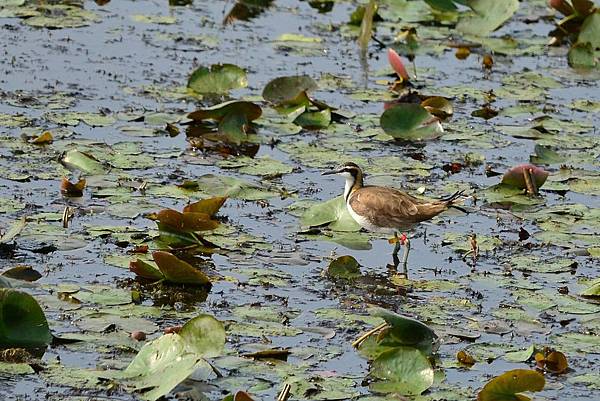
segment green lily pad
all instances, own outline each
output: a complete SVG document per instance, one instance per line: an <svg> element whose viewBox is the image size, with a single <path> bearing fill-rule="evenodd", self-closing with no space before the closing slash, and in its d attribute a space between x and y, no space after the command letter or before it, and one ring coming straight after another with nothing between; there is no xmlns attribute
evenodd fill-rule
<svg viewBox="0 0 600 401"><path fill-rule="evenodd" d="M399 346L383 353L372 362L370 373L371 376L382 380L371 383L369 387L371 391L387 393L396 393L404 395L419 395L424 391L431 387L434 381L434 371L427 357L421 353L418 349L405 346Z"/></svg>
<svg viewBox="0 0 600 401"><path fill-rule="evenodd" d="M399 345L417 348L427 354L431 353L433 348L437 345L437 336L432 329L420 321L404 316L395 313L379 307L374 307L370 309L372 315L383 318L388 324L390 328L381 342L384 346L397 346Z"/></svg>
<svg viewBox="0 0 600 401"><path fill-rule="evenodd" d="M225 94L232 90L246 87L248 83L245 70L233 64L215 64L208 67L201 66L193 72L188 80L187 87L200 94Z"/></svg>
<svg viewBox="0 0 600 401"><path fill-rule="evenodd" d="M102 163L92 156L86 153L80 151L76 149L69 151L65 153L62 159L62 163L68 168L72 169L76 169L89 174L101 174L106 172L106 168L104 167Z"/></svg>
<svg viewBox="0 0 600 401"><path fill-rule="evenodd" d="M185 323L179 334L166 334L144 345L144 346L126 369L115 377L124 379L125 383L130 389L142 392L142 398L153 401L167 394L178 384L184 380L193 372L200 373L207 378L213 373L212 368L203 358L219 355L222 351L225 341L225 332L222 324L209 315L201 315Z"/></svg>
<svg viewBox="0 0 600 401"><path fill-rule="evenodd" d="M326 225L331 229L337 231L356 231L360 230L360 225L352 218L347 209L343 196L340 196L313 206L307 209L303 214L300 221L303 227L317 227Z"/></svg>
<svg viewBox="0 0 600 401"><path fill-rule="evenodd" d="M506 0L499 2L492 0L468 0L467 5L473 10L473 14L462 17L456 27L456 29L463 33L481 36L485 36L497 29L509 19L519 8L519 0Z"/></svg>
<svg viewBox="0 0 600 401"><path fill-rule="evenodd" d="M545 385L545 381L544 376L540 373L532 370L520 369L516 369L504 373L488 382L479 393L477 399L479 401L529 401L530 398L518 393L526 391L534 392L541 391Z"/></svg>
<svg viewBox="0 0 600 401"><path fill-rule="evenodd" d="M317 83L310 77L306 75L300 76L289 76L276 78L268 83L263 90L262 95L265 100L277 106L280 105L289 105L308 104L307 92L317 89Z"/></svg>
<svg viewBox="0 0 600 401"><path fill-rule="evenodd" d="M442 135L443 129L438 120L429 113L423 106L416 104L400 103L388 109L381 115L380 124L385 133L396 139L408 141L418 141L432 139L436 138Z"/></svg>
<svg viewBox="0 0 600 401"><path fill-rule="evenodd" d="M316 111L305 111L294 120L294 123L303 127L307 129L317 129L326 128L330 125L331 121L331 109L327 108L322 110Z"/></svg>
<svg viewBox="0 0 600 401"><path fill-rule="evenodd" d="M32 296L24 292L12 289L4 288L0 288L0 346L9 347L40 347L48 345L51 342L52 338L45 315L38 303Z"/></svg>
<svg viewBox="0 0 600 401"><path fill-rule="evenodd" d="M331 278L353 279L361 276L360 265L353 256L345 255L337 258L331 261L327 269L327 275Z"/></svg>

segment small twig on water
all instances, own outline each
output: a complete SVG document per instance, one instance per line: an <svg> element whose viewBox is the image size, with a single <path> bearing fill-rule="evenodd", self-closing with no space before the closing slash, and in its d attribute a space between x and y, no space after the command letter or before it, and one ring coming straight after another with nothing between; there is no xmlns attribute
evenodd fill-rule
<svg viewBox="0 0 600 401"><path fill-rule="evenodd" d="M71 207L68 206L67 205L63 211L62 218L62 222L63 228L68 228L69 224L69 220L73 217L73 215Z"/></svg>
<svg viewBox="0 0 600 401"><path fill-rule="evenodd" d="M287 383L286 383L283 388L281 392L279 394L277 398L277 401L287 401L289 398L291 394L290 395L291 385Z"/></svg>
<svg viewBox="0 0 600 401"><path fill-rule="evenodd" d="M536 188L535 182L532 176L532 169L523 169L523 174L527 190L527 193L531 195L537 195L538 193L537 186Z"/></svg>
<svg viewBox="0 0 600 401"><path fill-rule="evenodd" d="M358 348L368 337L380 331L386 327L388 323L382 323L382 324L365 333L352 343L353 348Z"/></svg>

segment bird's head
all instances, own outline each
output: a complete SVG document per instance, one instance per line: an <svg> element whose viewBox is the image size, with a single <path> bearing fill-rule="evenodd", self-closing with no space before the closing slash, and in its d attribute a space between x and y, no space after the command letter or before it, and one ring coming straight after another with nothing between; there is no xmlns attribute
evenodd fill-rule
<svg viewBox="0 0 600 401"><path fill-rule="evenodd" d="M351 179L356 180L360 178L362 179L362 171L358 165L352 162L347 162L330 171L323 172L322 175L330 175L335 174L343 176L347 179Z"/></svg>

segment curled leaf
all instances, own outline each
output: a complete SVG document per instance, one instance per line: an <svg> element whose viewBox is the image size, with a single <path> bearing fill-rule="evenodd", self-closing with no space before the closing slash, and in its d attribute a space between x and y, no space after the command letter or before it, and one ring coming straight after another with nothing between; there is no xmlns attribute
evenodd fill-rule
<svg viewBox="0 0 600 401"><path fill-rule="evenodd" d="M185 206L183 210L185 212L203 213L208 215L212 217L217 214L219 210L226 201L227 197L214 197L212 198L204 199L190 204Z"/></svg>
<svg viewBox="0 0 600 401"><path fill-rule="evenodd" d="M448 117L453 114L453 107L451 102L447 99L443 97L439 96L433 96L424 100L421 104L426 110L435 116L443 119Z"/></svg>
<svg viewBox="0 0 600 401"><path fill-rule="evenodd" d="M32 140L31 143L34 144L40 145L47 144L51 143L53 140L53 136L50 131L46 131L40 135Z"/></svg>
<svg viewBox="0 0 600 401"><path fill-rule="evenodd" d="M167 281L177 284L206 285L210 285L210 279L204 273L190 265L190 264L178 258L174 255L168 252L160 251L155 251L153 255L154 260Z"/></svg>
<svg viewBox="0 0 600 401"><path fill-rule="evenodd" d="M545 380L543 375L536 371L524 369L516 369L504 373L488 382L478 394L477 401L529 401L530 398L518 393L526 391L534 392L541 391L545 385Z"/></svg>

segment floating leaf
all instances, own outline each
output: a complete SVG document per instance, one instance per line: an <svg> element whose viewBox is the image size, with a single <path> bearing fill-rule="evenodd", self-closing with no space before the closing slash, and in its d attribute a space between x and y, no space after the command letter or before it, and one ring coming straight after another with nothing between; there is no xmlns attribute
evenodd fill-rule
<svg viewBox="0 0 600 401"><path fill-rule="evenodd" d="M519 0L506 0L502 1L490 0L468 0L467 5L473 10L473 14L462 17L455 28L463 33L481 36L485 36L497 29L513 15L519 8Z"/></svg>
<svg viewBox="0 0 600 401"><path fill-rule="evenodd" d="M347 210L346 204L343 195L308 208L303 214L300 221L303 227L315 227L327 225L333 230L340 231L358 231L360 228L359 224L354 220Z"/></svg>
<svg viewBox="0 0 600 401"><path fill-rule="evenodd" d="M294 105L303 104L308 105L308 101L307 92L317 89L317 83L310 77L306 75L299 76L288 76L276 78L268 83L263 90L262 95L265 100L277 106L286 105Z"/></svg>
<svg viewBox="0 0 600 401"><path fill-rule="evenodd" d="M218 212L225 202L227 198L225 197L215 197L211 198L205 199L186 205L183 210L185 212L202 213L206 214L211 217L214 217Z"/></svg>
<svg viewBox="0 0 600 401"><path fill-rule="evenodd" d="M172 209L165 209L158 212L156 219L159 224L159 228L161 228L178 233L179 232L192 232L210 230L214 230L219 226L219 222L216 220L212 220L210 214L193 212L184 212L182 213Z"/></svg>
<svg viewBox="0 0 600 401"><path fill-rule="evenodd" d="M545 170L539 167L529 164L521 164L510 169L505 173L502 179L502 184L508 185L517 188L522 189L526 189L526 182L524 176L524 171L529 170L537 188L540 188L546 181L549 175Z"/></svg>
<svg viewBox="0 0 600 401"><path fill-rule="evenodd" d="M14 222L6 232L0 234L0 244L5 244L11 241L25 228L26 224L26 218L22 217Z"/></svg>
<svg viewBox="0 0 600 401"><path fill-rule="evenodd" d="M53 136L50 131L46 131L40 135L32 140L31 143L33 144L42 145L51 143L53 140Z"/></svg>
<svg viewBox="0 0 600 401"><path fill-rule="evenodd" d="M203 358L222 354L225 337L225 332L221 323L209 315L201 315L185 323L179 334L166 334L157 339L145 344L127 368L121 373L115 376L125 380L125 384L133 390L142 392L143 399L154 401L167 394L181 382L194 372L200 377L208 378L213 371L211 367Z"/></svg>
<svg viewBox="0 0 600 401"><path fill-rule="evenodd" d="M433 348L437 345L437 336L432 329L420 321L404 316L395 313L380 307L374 307L370 309L372 315L383 318L390 327L389 331L385 335L385 339L382 343L387 346L394 346L399 345L415 347L427 354L431 353Z"/></svg>
<svg viewBox="0 0 600 401"><path fill-rule="evenodd" d="M404 346L400 346L388 351L384 352L373 361L371 366L370 375L383 381L372 382L369 388L373 391L388 393L396 393L404 395L419 395L433 385L434 377L434 371L428 359L418 349Z"/></svg>
<svg viewBox="0 0 600 401"><path fill-rule="evenodd" d="M426 110L423 106L417 104L401 103L388 109L381 115L380 124L384 131L389 135L397 139L408 141L417 141L431 139L439 137L442 133L443 129L439 121Z"/></svg>
<svg viewBox="0 0 600 401"><path fill-rule="evenodd" d="M76 149L67 152L63 155L62 159L62 163L67 167L71 169L77 169L85 173L92 174L101 174L106 171L105 167L96 159L92 156L86 153L80 151Z"/></svg>
<svg viewBox="0 0 600 401"><path fill-rule="evenodd" d="M449 12L458 10L454 0L425 0L426 3L433 8L437 10Z"/></svg>
<svg viewBox="0 0 600 401"><path fill-rule="evenodd" d="M156 281L161 280L165 278L164 276L155 266L140 259L136 259L135 261L129 261L129 270L136 274L138 276L142 278Z"/></svg>
<svg viewBox="0 0 600 401"><path fill-rule="evenodd" d="M598 281L592 284L592 285L581 292L580 295L585 297L596 298L600 297L600 280L598 280Z"/></svg>
<svg viewBox="0 0 600 401"><path fill-rule="evenodd" d="M529 401L530 398L518 393L526 391L536 392L542 390L545 385L545 380L543 375L535 371L523 369L516 369L504 373L488 382L479 393L477 397L477 401Z"/></svg>
<svg viewBox="0 0 600 401"><path fill-rule="evenodd" d="M45 315L38 303L32 296L24 292L12 289L0 288L0 347L44 347L50 343L52 338Z"/></svg>
<svg viewBox="0 0 600 401"><path fill-rule="evenodd" d="M187 86L195 92L201 94L225 94L232 90L246 87L248 83L245 70L233 64L215 64L208 67L202 66L195 70L190 77Z"/></svg>
<svg viewBox="0 0 600 401"><path fill-rule="evenodd" d="M361 276L360 265L353 256L345 255L337 258L331 261L327 269L327 275L331 278L353 279Z"/></svg>
<svg viewBox="0 0 600 401"><path fill-rule="evenodd" d="M218 138L238 145L247 140L247 134L254 132L251 123L262 115L262 109L257 105L251 102L243 101L232 101L223 103L207 109L201 109L193 112L188 115L189 118L200 123L210 120L218 122L217 132L224 138ZM210 127L206 127L202 126L205 136L214 130Z"/></svg>
<svg viewBox="0 0 600 401"><path fill-rule="evenodd" d="M457 359L461 364L468 365L470 366L475 364L475 359L465 350L460 350L457 354Z"/></svg>
<svg viewBox="0 0 600 401"><path fill-rule="evenodd" d="M433 96L424 100L421 104L426 110L435 116L441 118L447 118L453 114L453 107L451 102L447 99L443 97L439 96Z"/></svg>
<svg viewBox="0 0 600 401"><path fill-rule="evenodd" d="M162 251L153 251L153 257L159 269L167 281L177 284L206 285L210 285L210 280L204 273L170 253Z"/></svg>
<svg viewBox="0 0 600 401"><path fill-rule="evenodd" d="M536 363L539 368L544 369L552 373L557 374L565 373L569 367L568 362L566 356L562 352L556 351L550 351L545 355L541 353L537 353L535 356Z"/></svg>
<svg viewBox="0 0 600 401"><path fill-rule="evenodd" d="M330 125L331 119L331 110L327 108L323 110L317 111L306 111L297 117L294 121L294 123L303 127L307 129L317 129L326 128Z"/></svg>

